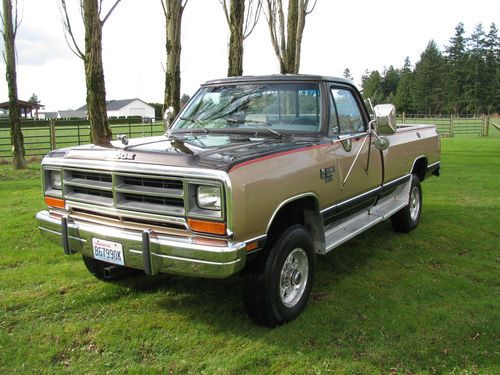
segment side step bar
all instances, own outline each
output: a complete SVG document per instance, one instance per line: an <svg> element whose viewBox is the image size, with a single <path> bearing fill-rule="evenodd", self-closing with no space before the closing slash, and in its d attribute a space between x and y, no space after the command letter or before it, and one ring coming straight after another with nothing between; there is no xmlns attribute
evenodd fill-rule
<svg viewBox="0 0 500 375"><path fill-rule="evenodd" d="M325 227L325 241L326 249L325 254L344 243L355 236L382 221L387 219L395 213L409 204L409 193L411 185L411 180L396 189L394 193L389 196L382 199L374 206L359 213L353 215L339 222L336 222L329 226Z"/></svg>

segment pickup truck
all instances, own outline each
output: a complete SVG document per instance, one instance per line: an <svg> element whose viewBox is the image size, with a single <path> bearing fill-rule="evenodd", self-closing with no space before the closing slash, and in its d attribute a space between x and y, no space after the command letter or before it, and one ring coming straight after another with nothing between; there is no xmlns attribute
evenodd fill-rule
<svg viewBox="0 0 500 375"><path fill-rule="evenodd" d="M104 281L142 272L148 275L167 273L197 277L224 278L239 273L245 277L244 304L249 316L257 323L272 327L288 322L298 316L306 306L315 279L316 255L324 255L377 223L390 218L394 229L399 232L407 232L417 227L421 218L422 202L421 182L433 175L440 175L440 141L435 127L430 125L396 125L394 105L377 105L370 114L360 94L351 81L340 78L305 75L274 75L270 76L230 78L205 82L174 120L168 117L168 130L161 136L130 139L122 136L109 147L87 145L51 151L42 161L44 195L47 209L37 213L38 226L43 236L61 246L66 254L81 254L90 273Z"/></svg>

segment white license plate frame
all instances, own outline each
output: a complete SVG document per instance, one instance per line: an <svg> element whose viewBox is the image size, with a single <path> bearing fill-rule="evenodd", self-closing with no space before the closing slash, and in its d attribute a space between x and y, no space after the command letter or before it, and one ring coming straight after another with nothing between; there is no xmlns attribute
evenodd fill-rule
<svg viewBox="0 0 500 375"><path fill-rule="evenodd" d="M100 260L112 264L124 266L124 258L123 245L120 243L112 241L95 238L92 238L92 247L94 259Z"/></svg>

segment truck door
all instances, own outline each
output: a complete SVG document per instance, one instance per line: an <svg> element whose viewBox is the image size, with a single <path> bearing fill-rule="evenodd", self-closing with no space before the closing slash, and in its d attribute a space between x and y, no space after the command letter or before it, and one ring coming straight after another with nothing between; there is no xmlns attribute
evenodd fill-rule
<svg viewBox="0 0 500 375"><path fill-rule="evenodd" d="M329 90L331 106L330 112L331 134L335 147L335 152L337 159L337 181L340 197L340 202L337 208L337 214L341 213L348 214L355 212L374 203L382 182L382 162L380 153L373 145L374 140L367 131L368 127L368 119L362 108L359 96L353 89L348 86L331 85Z"/></svg>

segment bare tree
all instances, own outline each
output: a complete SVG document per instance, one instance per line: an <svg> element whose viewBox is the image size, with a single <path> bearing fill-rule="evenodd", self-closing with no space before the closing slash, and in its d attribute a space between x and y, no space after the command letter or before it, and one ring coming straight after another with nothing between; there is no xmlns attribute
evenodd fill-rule
<svg viewBox="0 0 500 375"><path fill-rule="evenodd" d="M262 7L262 0L229 0L229 9L228 6L228 0L219 0L222 5L230 32L229 52L228 61L228 76L241 76L243 73L243 45L244 41L253 31L259 19Z"/></svg>
<svg viewBox="0 0 500 375"><path fill-rule="evenodd" d="M164 104L164 110L171 106L174 108L174 116L180 111L180 86L181 82L180 73L181 43L181 35L182 15L188 0L160 0L166 21L166 62L165 81Z"/></svg>
<svg viewBox="0 0 500 375"><path fill-rule="evenodd" d="M6 66L6 77L8 88L9 108L10 131L13 156L13 164L16 169L24 169L27 165L25 158L24 142L20 124L20 113L18 103L17 82L16 63L15 40L20 21L18 18L17 1L14 0L14 20L12 11L13 7L12 0L3 0L3 10L2 17L3 27L2 34L4 39L5 49L3 55Z"/></svg>
<svg viewBox="0 0 500 375"><path fill-rule="evenodd" d="M270 32L271 41L280 66L280 72L283 74L291 73L295 74L299 73L300 63L302 37L304 31L306 16L312 12L316 6L317 0L288 0L287 18L285 23L285 16L283 0L266 0L267 4L267 8L265 12Z"/></svg>
<svg viewBox="0 0 500 375"><path fill-rule="evenodd" d="M101 20L103 9L103 0L80 0L80 10L82 14L85 31L85 52L82 51L77 42L72 28L65 0L60 0L61 4L61 12L65 33L66 40L71 51L84 61L87 94L86 98L88 115L90 122L90 133L91 139L94 144L106 146L110 144L112 133L108 123L106 108L106 95L104 75L102 59L102 28L121 0L116 0L112 6L107 12Z"/></svg>

